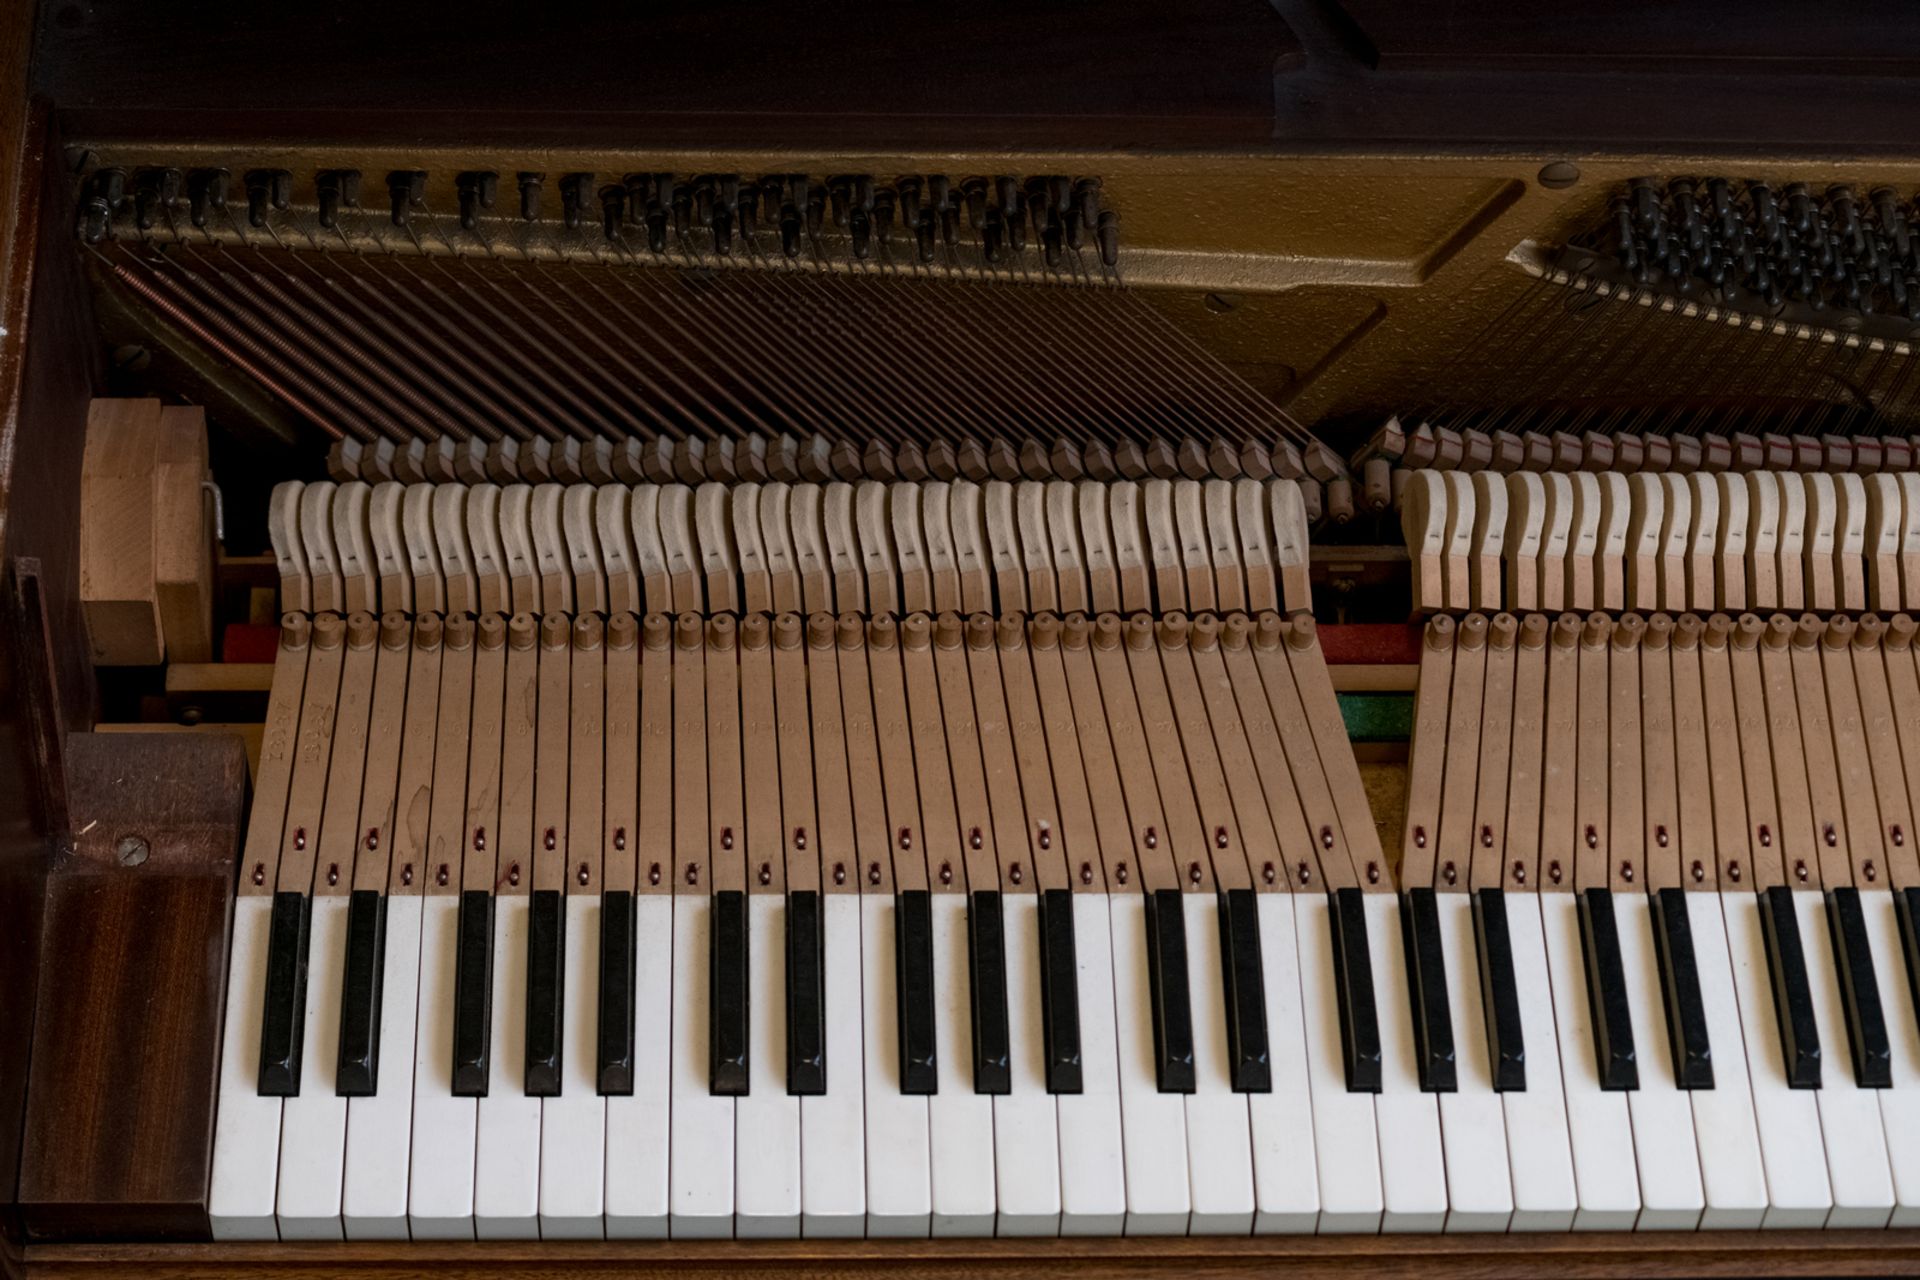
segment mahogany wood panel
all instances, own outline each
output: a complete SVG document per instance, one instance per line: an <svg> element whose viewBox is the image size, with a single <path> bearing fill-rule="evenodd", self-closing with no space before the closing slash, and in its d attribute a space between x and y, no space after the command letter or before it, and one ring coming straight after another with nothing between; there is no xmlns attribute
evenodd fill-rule
<svg viewBox="0 0 1920 1280"><path fill-rule="evenodd" d="M1101 6L992 0L965 5L799 4L773 0L717 5L705 0L585 0L564 6L490 6L458 15L367 0L343 0L313 9L231 0L159 8L133 0L48 0L37 42L35 82L83 132L203 139L403 138L429 143L485 141L506 145L667 143L874 147L907 139L1104 146L1181 142L1257 143L1267 135L1273 115L1273 72L1301 52L1288 26L1264 0L1122 0Z"/></svg>
<svg viewBox="0 0 1920 1280"><path fill-rule="evenodd" d="M75 844L50 873L20 1185L21 1215L29 1237L181 1239L204 1238L233 867L243 817L247 779L244 749L231 735L73 734L66 745ZM124 866L122 842L137 839L145 844L145 861Z"/></svg>
<svg viewBox="0 0 1920 1280"><path fill-rule="evenodd" d="M401 1277L487 1275L510 1278L807 1275L819 1277L879 1276L1052 1279L1066 1273L1078 1280L1169 1274L1198 1278L1266 1274L1301 1280L1364 1275L1389 1280L1471 1280L1548 1275L1567 1280L1676 1274L1701 1277L1904 1275L1920 1269L1920 1231L1834 1232L1587 1233L1567 1235L1207 1238L1187 1239L670 1242L650 1244L580 1242L372 1245L35 1246L28 1253L29 1276L102 1276L134 1267L148 1280L198 1275L236 1275Z"/></svg>

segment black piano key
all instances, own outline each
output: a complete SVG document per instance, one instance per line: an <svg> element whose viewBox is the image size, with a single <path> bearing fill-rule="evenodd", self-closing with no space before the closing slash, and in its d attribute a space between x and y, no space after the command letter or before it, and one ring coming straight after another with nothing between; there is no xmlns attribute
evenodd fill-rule
<svg viewBox="0 0 1920 1280"><path fill-rule="evenodd" d="M1920 1018L1920 886L1896 890L1894 895L1905 957L1910 997L1915 1008L1916 1016Z"/></svg>
<svg viewBox="0 0 1920 1280"><path fill-rule="evenodd" d="M634 1091L636 939L637 905L630 891L613 891L602 894L596 1068L596 1091L603 1096L630 1096Z"/></svg>
<svg viewBox="0 0 1920 1280"><path fill-rule="evenodd" d="M1043 890L1038 900L1042 1023L1048 1092L1054 1094L1079 1094L1083 1088L1073 895L1066 889Z"/></svg>
<svg viewBox="0 0 1920 1280"><path fill-rule="evenodd" d="M1251 889L1231 889L1218 897L1230 1078L1234 1092L1267 1093L1273 1089L1265 1006L1264 973L1256 898Z"/></svg>
<svg viewBox="0 0 1920 1280"><path fill-rule="evenodd" d="M299 1095L303 1054L311 901L307 895L294 892L275 892L271 909L264 1005L261 1030L258 1093L263 1096L291 1097Z"/></svg>
<svg viewBox="0 0 1920 1280"><path fill-rule="evenodd" d="M897 1032L902 1094L919 1096L938 1093L934 975L930 899L928 890L906 890L896 894L895 921Z"/></svg>
<svg viewBox="0 0 1920 1280"><path fill-rule="evenodd" d="M374 890L355 890L350 894L336 1073L336 1093L340 1096L372 1096L377 1090L379 1047L386 937L386 895Z"/></svg>
<svg viewBox="0 0 1920 1280"><path fill-rule="evenodd" d="M978 891L971 893L968 906L969 982L973 1052L974 1091L978 1094L1001 1095L1011 1093L1009 1013L1007 1005L1004 922L999 891Z"/></svg>
<svg viewBox="0 0 1920 1280"><path fill-rule="evenodd" d="M1588 992L1589 1009L1600 1082L1603 1090L1630 1091L1639 1088L1636 1052L1613 899L1608 889L1589 889L1579 894L1579 913Z"/></svg>
<svg viewBox="0 0 1920 1280"><path fill-rule="evenodd" d="M1425 886L1408 889L1402 897L1400 917L1415 1045L1415 1065L1423 1092L1457 1091L1457 1068L1445 969L1445 958L1435 892Z"/></svg>
<svg viewBox="0 0 1920 1280"><path fill-rule="evenodd" d="M1336 889L1329 901L1330 937L1347 1088L1349 1092L1379 1093L1382 1088L1382 1056L1363 895L1357 887Z"/></svg>
<svg viewBox="0 0 1920 1280"><path fill-rule="evenodd" d="M531 894L526 964L527 968L524 1093L531 1098L561 1096L564 1025L564 985L566 913L564 895L556 890L536 890Z"/></svg>
<svg viewBox="0 0 1920 1280"><path fill-rule="evenodd" d="M1516 975L1502 889L1482 889L1473 894L1474 918L1484 1019L1495 1092L1526 1090L1525 1037L1518 1003Z"/></svg>
<svg viewBox="0 0 1920 1280"><path fill-rule="evenodd" d="M721 1096L745 1096L750 1092L749 1067L749 934L746 894L738 889L715 892L711 902L712 924L710 952L710 1093Z"/></svg>
<svg viewBox="0 0 1920 1280"><path fill-rule="evenodd" d="M1891 1048L1858 890L1849 886L1829 891L1826 900L1829 928L1857 1086L1866 1089L1891 1088Z"/></svg>
<svg viewBox="0 0 1920 1280"><path fill-rule="evenodd" d="M786 936L787 1091L793 1096L817 1096L827 1093L826 1016L823 964L822 904L818 891L791 892L787 899Z"/></svg>
<svg viewBox="0 0 1920 1280"><path fill-rule="evenodd" d="M1152 890L1146 897L1147 960L1158 1091L1165 1093L1194 1093L1196 1088L1193 1046L1193 1030L1182 896L1178 890Z"/></svg>
<svg viewBox="0 0 1920 1280"><path fill-rule="evenodd" d="M1784 886L1772 886L1759 894L1759 908L1775 1005L1778 1032L1790 1088L1819 1089L1821 1082L1821 1052L1808 975L1797 924L1792 890Z"/></svg>
<svg viewBox="0 0 1920 1280"><path fill-rule="evenodd" d="M1653 913L1654 935L1670 1052L1678 1088L1685 1090L1714 1088L1714 1071L1685 894L1678 888L1665 888L1653 894L1649 903Z"/></svg>
<svg viewBox="0 0 1920 1280"><path fill-rule="evenodd" d="M492 894L482 889L461 892L457 932L453 1053L453 1095L480 1098L488 1095L490 1076L491 1003L493 958L494 902Z"/></svg>

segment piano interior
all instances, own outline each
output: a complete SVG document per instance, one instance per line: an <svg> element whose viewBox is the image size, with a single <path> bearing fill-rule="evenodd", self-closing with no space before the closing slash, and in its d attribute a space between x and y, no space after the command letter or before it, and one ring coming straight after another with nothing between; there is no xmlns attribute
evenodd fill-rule
<svg viewBox="0 0 1920 1280"><path fill-rule="evenodd" d="M1920 165L1911 152L1910 17L1626 13L1294 1L803 13L761 3L444 23L355 3L332 15L94 3L22 5L0 46L21 78L0 108L6 799L0 838L0 1137L6 1273L492 1270L1227 1271L1903 1274L1920 1266L1920 458Z"/></svg>

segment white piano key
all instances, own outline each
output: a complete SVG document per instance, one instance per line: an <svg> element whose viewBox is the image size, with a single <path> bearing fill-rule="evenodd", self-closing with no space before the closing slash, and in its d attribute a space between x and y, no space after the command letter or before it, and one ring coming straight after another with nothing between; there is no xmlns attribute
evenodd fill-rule
<svg viewBox="0 0 1920 1280"><path fill-rule="evenodd" d="M669 1148L670 1235L683 1238L725 1238L733 1235L735 1099L711 1094L709 1070L709 997L711 905L706 895L676 894L673 899L671 1114Z"/></svg>
<svg viewBox="0 0 1920 1280"><path fill-rule="evenodd" d="M1116 1065L1119 1084L1126 1202L1125 1235L1179 1235L1187 1232L1191 1201L1188 1178L1184 1099L1180 1095L1160 1093L1157 1089L1146 947L1144 899L1139 892L1124 889L1109 896L1117 1052Z"/></svg>
<svg viewBox="0 0 1920 1280"><path fill-rule="evenodd" d="M495 904L491 1018L490 1075L487 1095L477 1101L474 1198L475 1231L480 1239L530 1239L538 1237L541 1100L525 1095L526 987L530 900L526 894L498 895Z"/></svg>
<svg viewBox="0 0 1920 1280"><path fill-rule="evenodd" d="M1247 1094L1251 1130L1256 1211L1254 1233L1312 1233L1318 1224L1321 1208L1316 1162L1306 1156L1317 1149L1304 1030L1300 967L1292 894L1271 891L1257 897L1272 1092Z"/></svg>
<svg viewBox="0 0 1920 1280"><path fill-rule="evenodd" d="M1822 1055L1818 1103L1834 1206L1826 1224L1831 1228L1848 1227L1879 1228L1888 1225L1895 1204L1892 1174L1876 1090L1860 1089L1855 1081L1823 893L1797 891L1793 895Z"/></svg>
<svg viewBox="0 0 1920 1280"><path fill-rule="evenodd" d="M409 1181L409 1223L413 1239L473 1239L474 1181L477 1109L475 1099L452 1094L452 1061L459 899L451 894L430 894L423 900L417 1026L413 1055L413 1123Z"/></svg>
<svg viewBox="0 0 1920 1280"><path fill-rule="evenodd" d="M1760 1148L1753 1095L1748 1081L1741 1023L1731 973L1725 928L1717 894L1687 893L1686 900L1714 1072L1714 1088L1689 1093L1698 1145L1705 1202L1701 1226L1713 1229L1762 1227L1770 1201Z"/></svg>
<svg viewBox="0 0 1920 1280"><path fill-rule="evenodd" d="M894 902L890 896L872 895L860 899L861 930L862 1000L867 1221L866 1232L870 1237L924 1237L930 1233L932 1206L930 1147L926 1098L900 1092ZM829 1086L832 1090L836 1063L829 1057ZM829 997L829 1019L835 1002Z"/></svg>
<svg viewBox="0 0 1920 1280"><path fill-rule="evenodd" d="M991 1236L996 1214L992 1097L974 1093L968 956L967 897L958 893L936 893L930 898L935 980L937 1057L939 1092L928 1099L932 1184L932 1234L936 1236Z"/></svg>
<svg viewBox="0 0 1920 1280"><path fill-rule="evenodd" d="M834 893L822 897L826 1035L827 1093L800 1099L802 1234L809 1237L859 1237L864 1234L867 1204L863 1112L865 1085L862 1077L863 1029L861 899L854 894Z"/></svg>
<svg viewBox="0 0 1920 1280"><path fill-rule="evenodd" d="M1895 1206L1889 1226L1920 1227L1920 1022L1908 982L1896 905L1890 892L1862 892L1861 900L1892 1051L1892 1089L1877 1091L1895 1191Z"/></svg>
<svg viewBox="0 0 1920 1280"><path fill-rule="evenodd" d="M1526 1088L1501 1094L1515 1209L1510 1231L1567 1231L1573 1226L1578 1203L1552 991L1539 901L1536 895L1515 893L1507 897L1507 919L1526 1064Z"/></svg>
<svg viewBox="0 0 1920 1280"><path fill-rule="evenodd" d="M338 1035L343 986L348 898L341 894L313 898L308 939L308 968L300 1093L283 1101L276 1215L281 1239L342 1239L341 1204L348 1100L336 1094Z"/></svg>
<svg viewBox="0 0 1920 1280"><path fill-rule="evenodd" d="M797 1237L800 1230L800 1100L788 1094L785 1080L786 1027L785 900L779 893L748 894L749 1018L749 1094L735 1099L735 1233L737 1237L776 1238Z"/></svg>
<svg viewBox="0 0 1920 1280"><path fill-rule="evenodd" d="M386 907L386 942L381 984L380 1051L375 1094L349 1100L342 1211L348 1239L408 1239L408 1181L413 1102L412 1066L415 1046L423 902L419 894L389 896Z"/></svg>
<svg viewBox="0 0 1920 1280"><path fill-rule="evenodd" d="M1061 1206L1061 1177L1057 1109L1054 1096L1047 1092L1040 988L1038 900L1033 893L1013 892L1002 896L1009 1028L1011 1094L993 1097L994 1149L998 1213L997 1236L1042 1236L1059 1234Z"/></svg>
<svg viewBox="0 0 1920 1280"><path fill-rule="evenodd" d="M1449 1210L1445 1229L1450 1232L1505 1232L1514 1211L1513 1181L1508 1162L1504 1109L1500 1095L1494 1092L1471 898L1467 893L1436 894L1455 1051L1457 1090L1438 1095Z"/></svg>
<svg viewBox="0 0 1920 1280"><path fill-rule="evenodd" d="M1444 1228L1448 1205L1438 1110L1433 1096L1421 1090L1416 1066L1410 998L1397 895L1370 893L1364 899L1382 1055L1382 1090L1375 1098L1384 1207L1383 1232L1438 1232Z"/></svg>
<svg viewBox="0 0 1920 1280"><path fill-rule="evenodd" d="M1183 898L1194 1047L1195 1092L1185 1098L1192 1215L1188 1231L1195 1235L1244 1234L1251 1230L1255 1208L1250 1121L1245 1096L1232 1091L1229 1066L1218 901L1212 893L1183 894Z"/></svg>
<svg viewBox="0 0 1920 1280"><path fill-rule="evenodd" d="M1641 1203L1632 1129L1625 1094L1601 1090L1591 1024L1576 895L1569 892L1543 892L1539 896L1570 1141L1579 1205L1574 1221L1576 1230L1632 1230L1639 1216Z"/></svg>
<svg viewBox="0 0 1920 1280"><path fill-rule="evenodd" d="M631 1095L606 1098L605 1227L608 1238L664 1238L668 1235L669 1185L670 1088L679 1077L673 1062L684 1046L674 1036L673 995L675 899L661 894L643 894L635 898L634 1047L634 1089Z"/></svg>
<svg viewBox="0 0 1920 1280"><path fill-rule="evenodd" d="M1719 896L1735 999L1742 1025L1744 1052L1769 1201L1762 1225L1769 1228L1818 1228L1826 1223L1833 1201L1828 1177L1815 1091L1790 1088L1778 1036L1770 974L1757 901L1754 893L1734 888ZM1715 1036L1716 1075L1723 1059Z"/></svg>
<svg viewBox="0 0 1920 1280"><path fill-rule="evenodd" d="M1689 1094L1678 1089L1666 1029L1650 902L1639 894L1616 899L1622 965L1638 1066L1639 1088L1627 1093L1643 1206L1636 1228L1691 1230L1699 1225L1705 1202Z"/></svg>
<svg viewBox="0 0 1920 1280"><path fill-rule="evenodd" d="M1374 1095L1347 1090L1337 991L1332 960L1329 900L1324 894L1304 892L1293 896L1305 1046L1310 1086L1315 1159L1321 1205L1319 1229L1322 1233L1374 1234L1380 1230L1385 1205Z"/></svg>
<svg viewBox="0 0 1920 1280"><path fill-rule="evenodd" d="M1056 1095L1060 1143L1062 1235L1119 1236L1125 1228L1127 1207L1109 902L1102 893L1075 892L1073 900L1082 1068L1082 1093Z"/></svg>
<svg viewBox="0 0 1920 1280"><path fill-rule="evenodd" d="M257 1090L272 895L261 894L236 897L231 947L208 1208L212 1233L215 1240L272 1240L278 1237L275 1209L282 1103L281 1098L260 1096Z"/></svg>
<svg viewBox="0 0 1920 1280"><path fill-rule="evenodd" d="M561 1095L542 1099L539 1156L539 1232L544 1239L596 1239L604 1236L604 1203L606 1118L604 1101L597 1093L597 1048L601 902L598 893L566 896L563 992Z"/></svg>

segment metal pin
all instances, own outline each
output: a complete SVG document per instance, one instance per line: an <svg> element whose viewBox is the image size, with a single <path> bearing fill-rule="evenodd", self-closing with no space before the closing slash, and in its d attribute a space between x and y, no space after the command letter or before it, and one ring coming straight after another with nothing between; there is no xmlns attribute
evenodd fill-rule
<svg viewBox="0 0 1920 1280"><path fill-rule="evenodd" d="M1837 833L1834 825L1830 822L1824 825L1823 832L1823 839L1828 847L1835 847L1837 844Z"/></svg>
<svg viewBox="0 0 1920 1280"><path fill-rule="evenodd" d="M1488 848L1492 848L1494 844L1494 834L1490 825L1483 824L1481 831L1481 842L1483 847Z"/></svg>
<svg viewBox="0 0 1920 1280"><path fill-rule="evenodd" d="M969 833L968 841L970 849L977 850L983 848L983 838L981 829L977 827L972 827Z"/></svg>
<svg viewBox="0 0 1920 1280"><path fill-rule="evenodd" d="M1772 846L1772 841L1770 829L1767 824L1760 824L1757 833L1760 845L1764 848L1768 848Z"/></svg>
<svg viewBox="0 0 1920 1280"><path fill-rule="evenodd" d="M403 864L401 876L401 883L405 886L409 886L413 883L414 875L413 863Z"/></svg>
<svg viewBox="0 0 1920 1280"><path fill-rule="evenodd" d="M557 836L555 828L549 826L545 831L543 839L545 851L553 851L556 847Z"/></svg>
<svg viewBox="0 0 1920 1280"><path fill-rule="evenodd" d="M1633 882L1635 873L1633 865L1629 862L1623 861L1620 866L1620 873L1623 880L1629 883Z"/></svg>
<svg viewBox="0 0 1920 1280"><path fill-rule="evenodd" d="M844 885L846 881L846 868L844 863L835 863L833 871L833 877L835 885Z"/></svg>
<svg viewBox="0 0 1920 1280"><path fill-rule="evenodd" d="M898 846L903 852L912 849L912 838L910 828L906 827L900 827L898 835Z"/></svg>
<svg viewBox="0 0 1920 1280"><path fill-rule="evenodd" d="M1366 877L1369 884L1378 884L1380 877L1380 870L1377 862L1369 861L1366 867Z"/></svg>
<svg viewBox="0 0 1920 1280"><path fill-rule="evenodd" d="M1123 886L1128 883L1128 868L1126 863L1120 863L1115 865L1115 879L1117 883Z"/></svg>
<svg viewBox="0 0 1920 1280"><path fill-rule="evenodd" d="M1666 848L1669 843L1668 831L1665 825L1657 825L1655 836L1657 845L1662 848Z"/></svg>
<svg viewBox="0 0 1920 1280"><path fill-rule="evenodd" d="M486 837L484 827L476 827L473 833L472 846L476 852L484 852L486 848Z"/></svg>
<svg viewBox="0 0 1920 1280"><path fill-rule="evenodd" d="M1309 863L1302 861L1298 863L1297 872L1298 882L1302 885L1308 885L1311 880L1311 869Z"/></svg>
<svg viewBox="0 0 1920 1280"><path fill-rule="evenodd" d="M1038 845L1043 850L1050 850L1052 841L1050 828L1044 822L1040 824L1038 835Z"/></svg>
<svg viewBox="0 0 1920 1280"><path fill-rule="evenodd" d="M379 848L378 828L369 828L366 833L364 841L364 848L369 851L375 851Z"/></svg>
<svg viewBox="0 0 1920 1280"><path fill-rule="evenodd" d="M1739 882L1741 878L1741 871L1739 861L1730 861L1728 865L1728 874L1730 879L1734 882Z"/></svg>
<svg viewBox="0 0 1920 1280"><path fill-rule="evenodd" d="M517 887L520 883L521 873L519 864L516 862L509 865L508 879L509 885Z"/></svg>
<svg viewBox="0 0 1920 1280"><path fill-rule="evenodd" d="M584 886L588 884L590 879L589 866L585 861L579 864L577 872L577 880L580 885Z"/></svg>
<svg viewBox="0 0 1920 1280"><path fill-rule="evenodd" d="M1426 848L1427 844L1427 835L1423 826L1416 825L1414 829L1414 842L1416 847L1422 849Z"/></svg>
<svg viewBox="0 0 1920 1280"><path fill-rule="evenodd" d="M294 846L296 850L305 851L307 841L305 828L301 827L296 829Z"/></svg>
<svg viewBox="0 0 1920 1280"><path fill-rule="evenodd" d="M1016 862L1011 865L1009 869L1009 878L1012 884L1019 885L1023 882L1023 872L1020 864Z"/></svg>
<svg viewBox="0 0 1920 1280"><path fill-rule="evenodd" d="M1561 864L1557 859L1550 861L1549 867L1549 878L1553 884L1561 884L1563 876Z"/></svg>
<svg viewBox="0 0 1920 1280"><path fill-rule="evenodd" d="M953 883L953 871L950 862L943 862L940 867L939 876L940 880L943 885L949 885Z"/></svg>
<svg viewBox="0 0 1920 1280"><path fill-rule="evenodd" d="M265 880L264 863L257 863L252 874L252 883L257 886L263 885Z"/></svg>
<svg viewBox="0 0 1920 1280"><path fill-rule="evenodd" d="M698 864L693 862L689 862L686 867L685 874L685 883L691 886L698 884Z"/></svg>
<svg viewBox="0 0 1920 1280"><path fill-rule="evenodd" d="M721 834L721 849L728 851L732 850L734 842L732 827L723 827Z"/></svg>
<svg viewBox="0 0 1920 1280"><path fill-rule="evenodd" d="M649 885L660 885L662 874L662 870L661 866L657 861L650 865L648 876Z"/></svg>
<svg viewBox="0 0 1920 1280"><path fill-rule="evenodd" d="M807 848L807 833L805 827L795 827L794 832L793 839L796 850L803 851Z"/></svg>
<svg viewBox="0 0 1920 1280"><path fill-rule="evenodd" d="M440 886L444 886L448 884L449 878L449 872L447 864L443 863L439 865L436 874L436 884Z"/></svg>
<svg viewBox="0 0 1920 1280"><path fill-rule="evenodd" d="M1526 870L1524 862L1516 860L1513 864L1512 877L1516 884L1522 885L1526 884Z"/></svg>
<svg viewBox="0 0 1920 1280"><path fill-rule="evenodd" d="M1585 828L1584 837L1587 847L1591 849L1597 848L1598 842L1597 830L1596 826L1592 824L1588 824Z"/></svg>
<svg viewBox="0 0 1920 1280"><path fill-rule="evenodd" d="M1271 885L1276 882L1277 870L1273 862L1268 861L1263 864L1262 875L1264 883Z"/></svg>
<svg viewBox="0 0 1920 1280"><path fill-rule="evenodd" d="M1093 875L1090 862L1083 861L1080 871L1080 880L1083 885L1091 885L1093 880Z"/></svg>
<svg viewBox="0 0 1920 1280"><path fill-rule="evenodd" d="M770 885L771 879L771 871L769 863L763 862L760 867L758 873L758 881L760 885L765 886Z"/></svg>
<svg viewBox="0 0 1920 1280"><path fill-rule="evenodd" d="M1335 839L1333 830L1330 825L1323 825L1320 830L1320 840L1323 848L1330 850L1334 847Z"/></svg>
<svg viewBox="0 0 1920 1280"><path fill-rule="evenodd" d="M1808 867L1804 860L1796 860L1794 871L1797 879L1803 882L1807 881L1809 877Z"/></svg>
<svg viewBox="0 0 1920 1280"><path fill-rule="evenodd" d="M1691 865L1691 874L1694 881L1697 883L1704 881L1704 867L1702 861L1695 859Z"/></svg>
<svg viewBox="0 0 1920 1280"><path fill-rule="evenodd" d="M1457 870L1454 862L1449 861L1444 864L1442 874L1447 884L1452 885L1457 883Z"/></svg>
<svg viewBox="0 0 1920 1280"><path fill-rule="evenodd" d="M337 863L330 863L327 874L327 882L329 886L337 885L339 878L339 868Z"/></svg>
<svg viewBox="0 0 1920 1280"><path fill-rule="evenodd" d="M1216 848L1223 850L1227 848L1229 839L1227 828L1223 826L1216 827L1215 838L1215 842Z"/></svg>
<svg viewBox="0 0 1920 1280"><path fill-rule="evenodd" d="M614 834L613 844L616 851L624 851L627 843L626 830L624 827L617 827Z"/></svg>
<svg viewBox="0 0 1920 1280"><path fill-rule="evenodd" d="M870 863L868 871L868 883L871 885L878 885L881 881L881 868L879 863L876 861Z"/></svg>
<svg viewBox="0 0 1920 1280"><path fill-rule="evenodd" d="M1202 880L1202 871L1201 864L1196 861L1189 864L1189 878L1190 882L1196 885L1200 884Z"/></svg>
<svg viewBox="0 0 1920 1280"><path fill-rule="evenodd" d="M1873 861L1870 859L1863 862L1862 870L1863 875L1866 880L1873 883L1877 878L1877 870Z"/></svg>
<svg viewBox="0 0 1920 1280"><path fill-rule="evenodd" d="M1158 837L1156 829L1151 826L1145 829L1144 838L1144 844L1149 849L1156 849L1158 845Z"/></svg>

